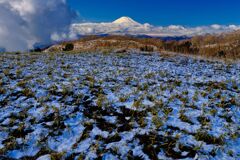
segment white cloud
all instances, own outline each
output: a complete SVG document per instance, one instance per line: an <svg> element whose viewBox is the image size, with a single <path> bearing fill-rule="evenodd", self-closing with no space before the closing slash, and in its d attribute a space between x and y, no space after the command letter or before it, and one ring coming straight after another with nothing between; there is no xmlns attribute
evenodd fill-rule
<svg viewBox="0 0 240 160"><path fill-rule="evenodd" d="M4 48L9 51L24 50L29 49L33 47L35 43L48 43L52 41L51 39L52 35L57 33L60 34L64 33L68 30L73 18L76 14L70 9L65 0L0 0L0 48Z"/></svg>
<svg viewBox="0 0 240 160"><path fill-rule="evenodd" d="M22 16L27 16L27 14L33 14L35 12L33 2L32 4L30 0L21 1L23 0L17 1L14 0L12 1L7 2L11 5L12 9L13 10L14 10L20 14Z"/></svg>
<svg viewBox="0 0 240 160"><path fill-rule="evenodd" d="M172 25L168 26L168 29L173 30L182 30L186 29L182 26L178 25Z"/></svg>
<svg viewBox="0 0 240 160"><path fill-rule="evenodd" d="M240 26L232 25L227 26L215 24L210 26L185 27L180 25L171 25L166 27L160 26L153 26L149 24L140 24L136 22L130 18L126 17L128 18L125 18L124 23L116 23L114 22L120 22L124 19L120 18L120 19L113 22L105 23L83 23L73 24L70 29L70 34L69 38L75 38L79 35L103 34L125 34L140 35L161 36L186 36L203 35L208 33L213 34L228 32L240 29ZM129 21L129 26L128 23L128 22L125 21Z"/></svg>
<svg viewBox="0 0 240 160"><path fill-rule="evenodd" d="M222 29L220 28L223 26L216 24L211 25L212 28L216 30Z"/></svg>
<svg viewBox="0 0 240 160"><path fill-rule="evenodd" d="M229 25L229 27L228 25L229 29L236 30L240 29L240 27L235 25Z"/></svg>

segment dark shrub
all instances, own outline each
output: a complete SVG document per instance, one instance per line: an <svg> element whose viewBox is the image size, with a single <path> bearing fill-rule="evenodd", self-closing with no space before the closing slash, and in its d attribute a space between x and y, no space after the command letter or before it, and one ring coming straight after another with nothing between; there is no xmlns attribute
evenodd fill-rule
<svg viewBox="0 0 240 160"><path fill-rule="evenodd" d="M225 57L226 55L227 54L223 51L220 51L216 54L220 57Z"/></svg>
<svg viewBox="0 0 240 160"><path fill-rule="evenodd" d="M151 46L145 45L147 46L141 47L140 46L140 50L146 52L153 52L154 50L155 49Z"/></svg>
<svg viewBox="0 0 240 160"><path fill-rule="evenodd" d="M68 43L64 46L66 47L62 50L65 51L72 51L74 48L74 44L70 43Z"/></svg>
<svg viewBox="0 0 240 160"><path fill-rule="evenodd" d="M32 52L41 52L42 50L42 49L38 47L36 48L35 48L29 51Z"/></svg>

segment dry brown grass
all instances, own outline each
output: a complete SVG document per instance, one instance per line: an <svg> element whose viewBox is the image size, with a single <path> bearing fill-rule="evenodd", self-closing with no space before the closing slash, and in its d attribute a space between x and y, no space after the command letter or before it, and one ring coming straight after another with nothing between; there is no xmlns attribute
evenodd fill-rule
<svg viewBox="0 0 240 160"><path fill-rule="evenodd" d="M188 40L174 41L164 41L159 39L153 38L138 38L130 36L122 36L112 35L103 37L99 36L87 36L82 38L78 40L63 42L57 45L53 45L44 52L56 52L63 51L67 44L74 44L74 51L83 52L101 52L105 53L110 52L117 52L122 51L127 52L131 50L140 51L154 52L159 51L159 52L163 51L167 51L186 54L191 55L202 56L208 58L231 59L240 59L240 30L232 33L227 33L219 35L214 35L196 36Z"/></svg>

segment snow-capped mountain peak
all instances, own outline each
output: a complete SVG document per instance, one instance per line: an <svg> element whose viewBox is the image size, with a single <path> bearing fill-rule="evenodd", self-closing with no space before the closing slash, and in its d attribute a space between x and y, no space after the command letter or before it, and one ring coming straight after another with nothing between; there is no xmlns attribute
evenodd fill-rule
<svg viewBox="0 0 240 160"><path fill-rule="evenodd" d="M164 27L162 26L153 26L147 23L143 24L141 24L128 17L124 16L112 22L92 23L80 23L72 24L70 30L69 35L67 35L70 39L75 39L80 35L92 35L111 34L115 35L117 34L122 35L126 34L135 35L145 35L157 37L167 37L186 36L203 35L209 33L215 34L234 31L240 29L240 24L239 26L233 25L227 26L217 25L207 26L189 27L185 27L178 25L172 25ZM61 39L65 39L66 35L57 35L59 34L51 36L54 41Z"/></svg>
<svg viewBox="0 0 240 160"><path fill-rule="evenodd" d="M135 26L141 25L141 24L135 21L131 18L129 17L124 17L126 16L122 17L112 22L114 24L124 25Z"/></svg>

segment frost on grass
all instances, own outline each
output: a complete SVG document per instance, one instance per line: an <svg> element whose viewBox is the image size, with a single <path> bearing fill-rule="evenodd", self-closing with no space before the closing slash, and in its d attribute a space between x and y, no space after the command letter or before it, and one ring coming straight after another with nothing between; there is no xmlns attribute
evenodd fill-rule
<svg viewBox="0 0 240 160"><path fill-rule="evenodd" d="M57 54L24 54L20 55L2 54L0 58L0 159L106 159L210 159L240 159L240 73L240 65L200 60L185 57L154 54L150 55L142 54L69 54L59 53Z"/></svg>

